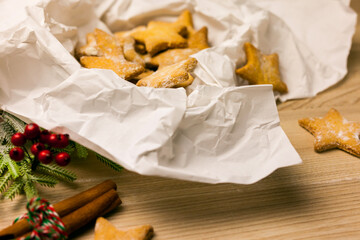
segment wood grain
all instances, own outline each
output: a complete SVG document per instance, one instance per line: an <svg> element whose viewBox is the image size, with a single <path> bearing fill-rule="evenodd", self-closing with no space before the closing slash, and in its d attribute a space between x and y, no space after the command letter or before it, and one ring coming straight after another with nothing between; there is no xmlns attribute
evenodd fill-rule
<svg viewBox="0 0 360 240"><path fill-rule="evenodd" d="M51 201L56 202L99 183L106 179L113 179L118 185L118 191L123 203L122 207L107 215L107 219L120 228L124 228L144 224L152 224L155 230L155 240L166 239L295 239L360 239L360 159L352 156L340 150L334 150L318 154L313 151L313 137L296 123L299 118L311 116L322 116L333 106L349 120L360 122L360 26L358 23L348 63L349 72L344 80L313 98L289 101L278 105L281 125L303 160L302 164L278 170L263 180L253 185L220 184L214 185L189 182L156 177L141 176L124 170L121 174L108 169L92 157L87 160L74 161L69 168L78 174L79 180L72 184L60 184L54 189L40 188L41 195ZM0 202L0 228L5 227L16 217L24 212L26 199L18 196L14 201L4 200ZM93 239L93 225L93 224L77 232L71 239ZM360 14L360 1L353 1L352 6Z"/></svg>

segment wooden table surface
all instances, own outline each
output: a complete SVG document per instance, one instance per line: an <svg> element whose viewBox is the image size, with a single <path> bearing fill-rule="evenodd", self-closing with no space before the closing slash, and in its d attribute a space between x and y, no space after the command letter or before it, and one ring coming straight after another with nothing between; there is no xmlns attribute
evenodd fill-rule
<svg viewBox="0 0 360 240"><path fill-rule="evenodd" d="M60 184L54 189L40 188L40 195L52 202L57 202L99 183L106 179L113 179L118 184L118 192L124 204L116 210L105 217L120 229L143 224L152 224L155 230L154 240L169 239L285 239L360 239L360 159L339 150L333 150L319 154L313 151L313 136L299 126L296 120L310 116L322 116L333 106L348 120L360 122L360 24L358 24L348 62L348 75L339 83L313 98L289 101L278 105L282 127L303 160L303 164L280 169L258 183L250 185L223 184L213 185L155 177L142 176L125 170L118 173L106 167L92 157L87 160L73 162L69 168L78 174L78 180L72 184ZM17 197L14 201L0 200L0 228L7 226L18 216L25 211L26 197ZM93 223L73 235L71 239L93 239ZM360 1L352 1L352 7L360 14Z"/></svg>

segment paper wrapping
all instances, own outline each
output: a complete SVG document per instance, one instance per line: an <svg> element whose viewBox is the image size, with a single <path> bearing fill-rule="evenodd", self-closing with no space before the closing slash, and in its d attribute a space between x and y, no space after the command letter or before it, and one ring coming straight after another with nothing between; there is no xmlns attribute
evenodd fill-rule
<svg viewBox="0 0 360 240"><path fill-rule="evenodd" d="M0 2L0 17L5 20L0 25L0 108L15 114L26 121L32 121L47 129L60 133L69 133L72 139L120 164L129 170L146 175L153 175L212 183L227 182L249 184L260 180L278 168L298 164L301 160L281 128L274 98L284 101L289 99L310 97L341 80L346 73L346 62L356 21L356 14L350 10L348 1L294 1L290 4L286 0L268 1L180 1L176 0L160 1L131 0L121 1L63 1L57 0L37 1L29 3L17 0ZM195 81L188 89L158 89L138 87L122 79L110 70L82 68L73 56L75 47L85 43L85 35L96 27L108 32L124 30L155 20L173 21L186 8L192 12L195 29L208 26L210 47L192 56L199 61L194 73ZM289 93L274 96L271 85L250 86L235 74L235 69L246 62L242 46L245 41L250 41L265 53L279 53L281 76L289 89Z"/></svg>

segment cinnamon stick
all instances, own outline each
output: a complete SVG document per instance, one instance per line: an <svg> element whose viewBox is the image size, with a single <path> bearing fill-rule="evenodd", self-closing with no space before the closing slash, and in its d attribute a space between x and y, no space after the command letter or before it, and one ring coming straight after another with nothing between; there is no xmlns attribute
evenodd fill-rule
<svg viewBox="0 0 360 240"><path fill-rule="evenodd" d="M62 217L68 214L90 202L112 189L117 189L116 183L110 180L107 180L89 189L74 196L57 203L53 205L54 209L58 213L60 217ZM26 233L31 230L31 227L26 219L22 219L14 224L0 231L0 237L7 235L11 235L14 238L18 237Z"/></svg>
<svg viewBox="0 0 360 240"><path fill-rule="evenodd" d="M119 203L120 198L113 188L106 193L87 204L71 213L61 218L63 223L64 223L67 234L69 235L78 229L99 217L107 210L114 206L113 203L115 202ZM31 234L31 230L30 232L20 237L25 237Z"/></svg>
<svg viewBox="0 0 360 240"><path fill-rule="evenodd" d="M76 230L90 222L100 216L107 210L112 207L112 203L116 201L119 197L116 191L112 189L103 195L82 207L69 214L62 218L63 223L65 224L66 232L70 234Z"/></svg>
<svg viewBox="0 0 360 240"><path fill-rule="evenodd" d="M107 209L99 216L103 216L110 212L120 205L122 202L120 198L118 197Z"/></svg>

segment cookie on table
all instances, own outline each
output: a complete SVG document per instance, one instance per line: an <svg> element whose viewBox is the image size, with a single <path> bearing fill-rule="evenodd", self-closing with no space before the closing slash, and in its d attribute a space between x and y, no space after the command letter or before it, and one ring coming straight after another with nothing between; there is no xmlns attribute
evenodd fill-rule
<svg viewBox="0 0 360 240"><path fill-rule="evenodd" d="M315 151L320 152L331 149L337 148L345 151L355 156L360 157L360 123L356 122L347 121L338 111L332 108L328 112L325 117L304 118L299 120L299 125L309 131L315 138L314 143L314 147Z"/></svg>
<svg viewBox="0 0 360 240"><path fill-rule="evenodd" d="M288 91L287 86L281 79L280 75L279 66L279 59L276 53L268 55L263 54L249 42L246 42L244 45L245 55L246 53L247 63L243 67L236 69L236 73L242 78L246 80L251 84L273 84L273 90L281 93L285 93Z"/></svg>
<svg viewBox="0 0 360 240"><path fill-rule="evenodd" d="M127 230L126 231L117 229L117 228L104 218L103 217L99 217L96 222L95 229L95 240L145 240L149 240L153 237L154 233L153 228L151 225L144 225L140 226Z"/></svg>

